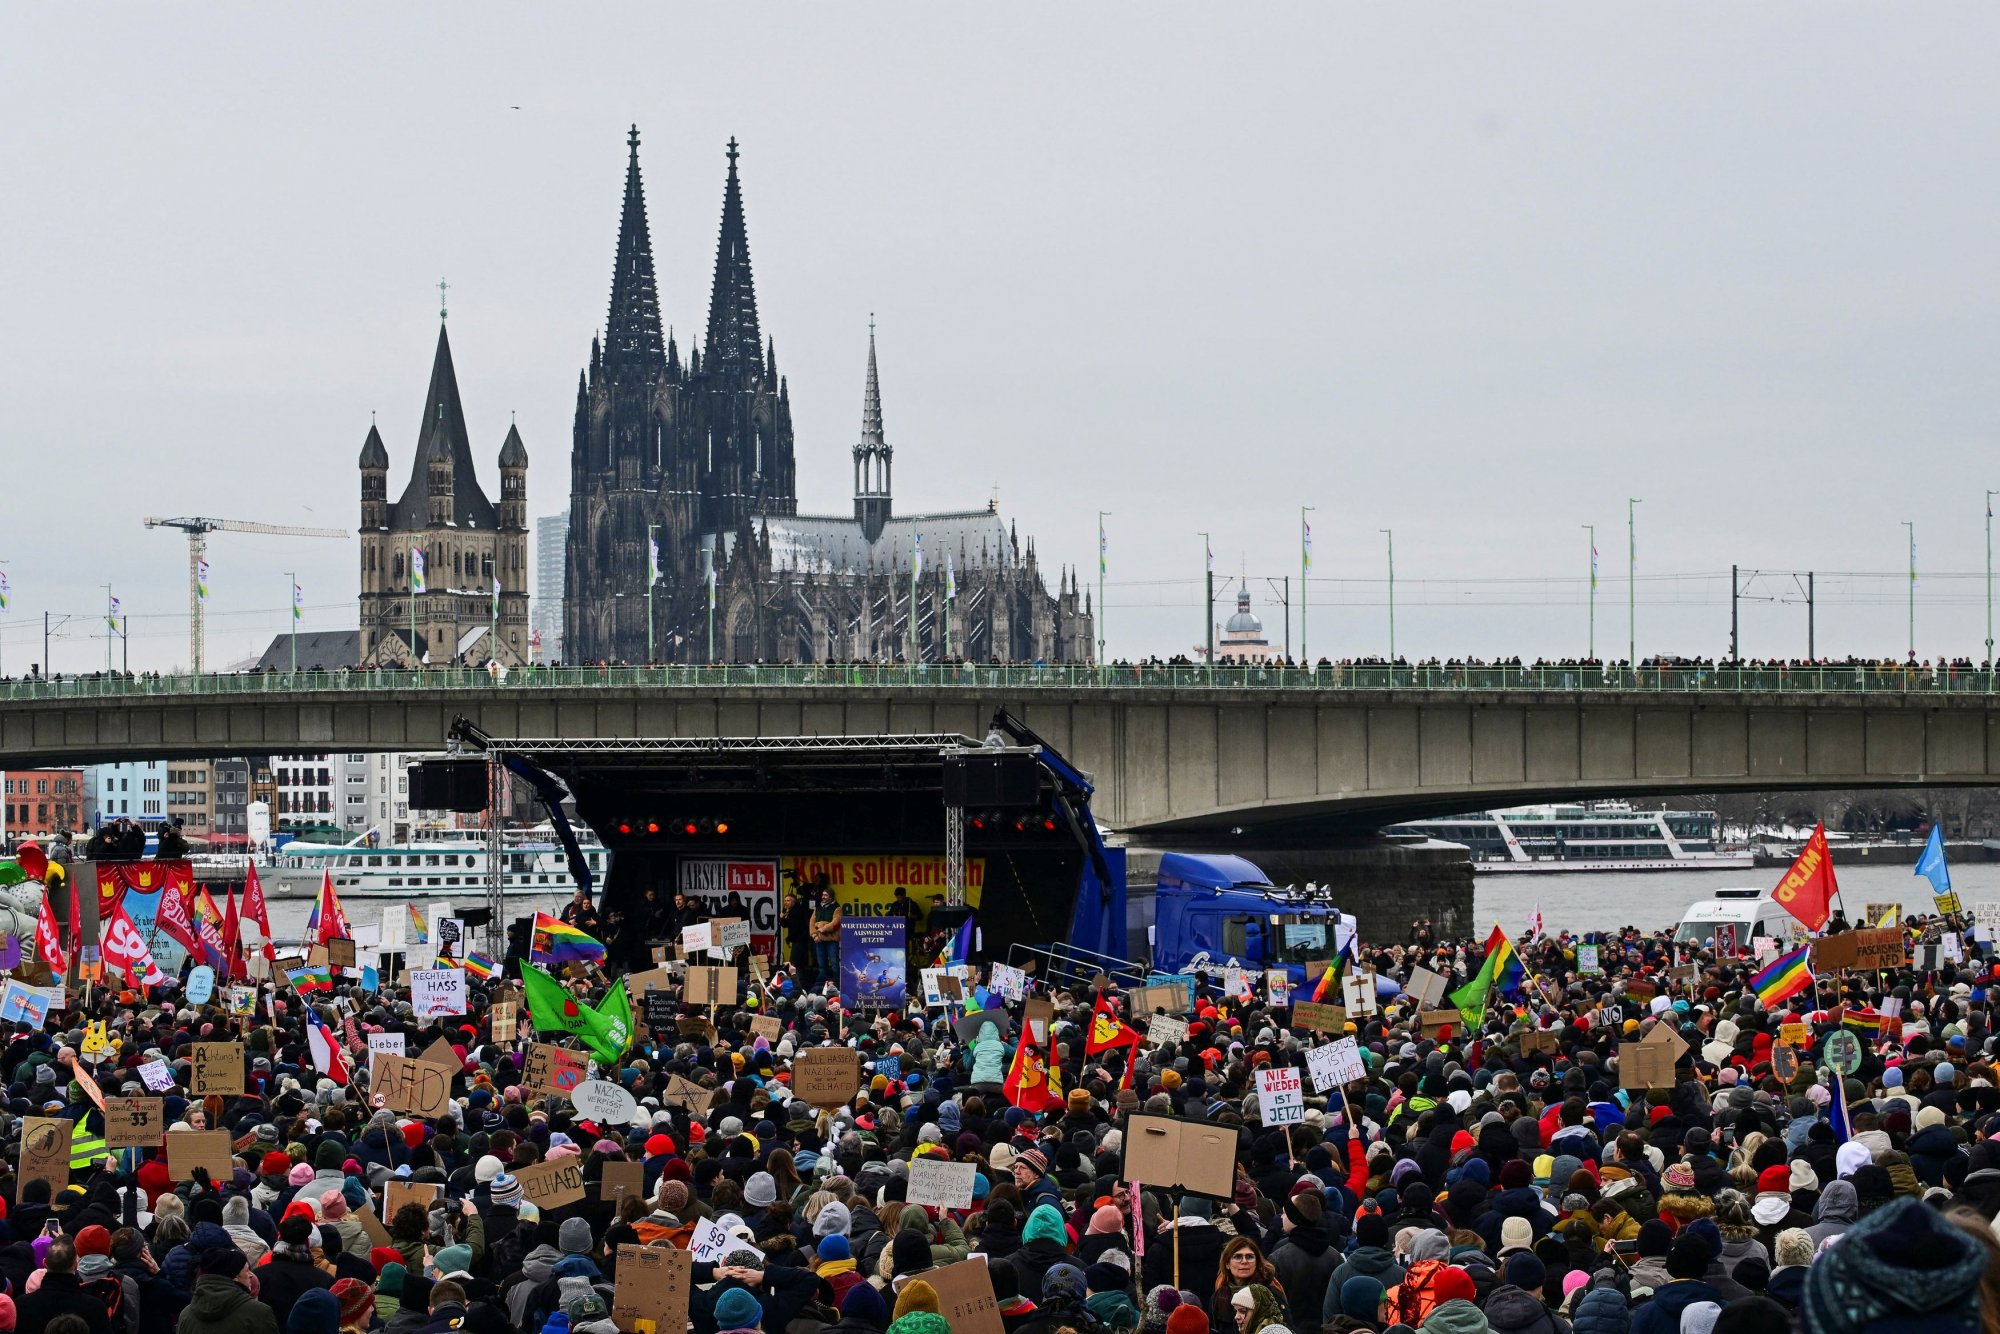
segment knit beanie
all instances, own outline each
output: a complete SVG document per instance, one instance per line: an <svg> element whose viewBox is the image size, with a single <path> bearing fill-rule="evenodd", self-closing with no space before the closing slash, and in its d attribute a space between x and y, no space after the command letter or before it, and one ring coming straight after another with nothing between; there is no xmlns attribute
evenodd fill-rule
<svg viewBox="0 0 2000 1334"><path fill-rule="evenodd" d="M1180 1303L1169 1313L1165 1327L1165 1334L1210 1334L1209 1320L1205 1310L1192 1303Z"/></svg>
<svg viewBox="0 0 2000 1334"><path fill-rule="evenodd" d="M1169 1318L1182 1302L1177 1289L1165 1284L1155 1286L1145 1293L1142 1304L1142 1329L1145 1334L1166 1334Z"/></svg>
<svg viewBox="0 0 2000 1334"><path fill-rule="evenodd" d="M517 1177L503 1172L495 1176L490 1183L489 1196L494 1207L518 1206L524 1198L524 1191Z"/></svg>
<svg viewBox="0 0 2000 1334"><path fill-rule="evenodd" d="M376 1287L381 1295L401 1297L406 1271L405 1267L398 1258L385 1264L381 1268Z"/></svg>
<svg viewBox="0 0 2000 1334"><path fill-rule="evenodd" d="M581 1255L589 1253L594 1243L589 1221L580 1217L573 1217L563 1221L559 1229L558 1242L559 1249L565 1254ZM739 1326L724 1325L720 1328L735 1328Z"/></svg>
<svg viewBox="0 0 2000 1334"><path fill-rule="evenodd" d="M933 1256L929 1241L921 1232L906 1228L897 1233L891 1244L892 1257L891 1274L897 1276L919 1272L933 1266Z"/></svg>
<svg viewBox="0 0 2000 1334"><path fill-rule="evenodd" d="M913 1311L924 1311L940 1313L940 1300L934 1288L922 1279L913 1279L905 1285L899 1294L892 1312L892 1319L899 1319Z"/></svg>
<svg viewBox="0 0 2000 1334"><path fill-rule="evenodd" d="M370 1326L375 1299L374 1289L354 1278L342 1278L334 1283L331 1290L339 1306L339 1321L342 1328L365 1330Z"/></svg>
<svg viewBox="0 0 2000 1334"><path fill-rule="evenodd" d="M1930 1334L1972 1334L1980 1328L1980 1283L1987 1261L1986 1252L1965 1233L1916 1199L1902 1197L1861 1217L1808 1268L1801 1307L1810 1328L1821 1334L1880 1334L1921 1329Z"/></svg>
<svg viewBox="0 0 2000 1334"><path fill-rule="evenodd" d="M848 1240L844 1235L836 1233L819 1239L815 1248L819 1262L824 1263L853 1260L853 1255Z"/></svg>
<svg viewBox="0 0 2000 1334"><path fill-rule="evenodd" d="M756 1298L746 1288L729 1288L716 1300L714 1308L714 1321L717 1331L756 1328L762 1319L762 1310Z"/></svg>

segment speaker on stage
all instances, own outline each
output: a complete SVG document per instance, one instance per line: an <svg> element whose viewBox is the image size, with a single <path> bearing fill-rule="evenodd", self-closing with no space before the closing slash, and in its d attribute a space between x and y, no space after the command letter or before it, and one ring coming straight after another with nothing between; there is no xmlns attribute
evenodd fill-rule
<svg viewBox="0 0 2000 1334"><path fill-rule="evenodd" d="M409 806L411 810L443 810L461 813L484 812L488 805L487 761L477 759L419 761L409 767Z"/></svg>

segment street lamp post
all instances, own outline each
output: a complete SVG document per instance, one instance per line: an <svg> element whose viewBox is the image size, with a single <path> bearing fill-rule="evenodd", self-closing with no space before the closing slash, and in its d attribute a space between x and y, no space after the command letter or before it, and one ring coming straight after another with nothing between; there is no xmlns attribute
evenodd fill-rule
<svg viewBox="0 0 2000 1334"><path fill-rule="evenodd" d="M1299 664L1309 668L1310 662L1308 646L1307 627L1309 596L1309 577L1312 553L1312 533L1307 516L1317 508L1303 505L1300 510L1301 518L1301 583L1300 606L1300 649Z"/></svg>
<svg viewBox="0 0 2000 1334"><path fill-rule="evenodd" d="M1097 656L1101 680L1104 670L1106 647L1106 623L1105 584L1108 559L1107 542L1104 521L1112 513L1100 510L1097 514L1098 522L1099 568L1098 597L1095 611L1097 635Z"/></svg>
<svg viewBox="0 0 2000 1334"><path fill-rule="evenodd" d="M1595 661L1594 642L1595 597L1597 589L1597 549L1595 545L1595 527L1591 523L1582 525L1589 536L1590 575L1588 593L1589 612L1588 617L1588 640L1587 661Z"/></svg>
<svg viewBox="0 0 2000 1334"><path fill-rule="evenodd" d="M1913 521L1902 521L1908 536L1908 584L1907 595L1908 617L1908 644L1909 658L1913 663L1916 657L1914 647L1914 598L1917 576Z"/></svg>
<svg viewBox="0 0 2000 1334"><path fill-rule="evenodd" d="M1387 539L1388 608L1389 652L1388 660L1392 667L1396 662L1395 637L1395 581L1393 531L1387 528L1380 530Z"/></svg>
<svg viewBox="0 0 2000 1334"><path fill-rule="evenodd" d="M1213 558L1209 532L1202 532L1205 556L1205 594L1204 607L1206 652L1205 657L1206 664L1211 668L1214 664L1213 579Z"/></svg>
<svg viewBox="0 0 2000 1334"><path fill-rule="evenodd" d="M1637 668L1636 647L1636 538L1635 516L1636 506L1641 500L1628 497L1628 668L1636 672Z"/></svg>

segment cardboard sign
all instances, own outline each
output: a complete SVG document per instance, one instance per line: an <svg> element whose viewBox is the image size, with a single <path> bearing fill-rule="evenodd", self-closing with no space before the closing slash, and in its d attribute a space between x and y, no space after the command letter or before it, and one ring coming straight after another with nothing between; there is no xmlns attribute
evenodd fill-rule
<svg viewBox="0 0 2000 1334"><path fill-rule="evenodd" d="M711 948L732 951L739 948L748 948L751 942L751 923L745 918L720 918L711 920Z"/></svg>
<svg viewBox="0 0 2000 1334"><path fill-rule="evenodd" d="M711 1091L701 1085L676 1074L670 1074L667 1088L661 1096L663 1102L677 1103L692 1112L705 1110L711 1098Z"/></svg>
<svg viewBox="0 0 2000 1334"><path fill-rule="evenodd" d="M455 1075L463 1070L463 1062L446 1039L441 1036L427 1047L416 1059L448 1071Z"/></svg>
<svg viewBox="0 0 2000 1334"><path fill-rule="evenodd" d="M117 1150L130 1147L149 1148L160 1146L165 1130L162 1098L154 1097L107 1097L104 1112L106 1148Z"/></svg>
<svg viewBox="0 0 2000 1334"><path fill-rule="evenodd" d="M861 1087L861 1065L859 1052L849 1048L811 1048L797 1054L794 1063L794 1095L811 1107L837 1107L851 1100Z"/></svg>
<svg viewBox="0 0 2000 1334"><path fill-rule="evenodd" d="M361 1224L370 1241L371 1247L388 1247L391 1243L391 1235L374 1210L372 1204L365 1203L352 1211Z"/></svg>
<svg viewBox="0 0 2000 1334"><path fill-rule="evenodd" d="M1315 1092L1323 1093L1334 1087L1367 1078L1366 1066L1359 1054L1357 1040L1353 1037L1346 1037L1307 1051L1308 1071L1312 1079Z"/></svg>
<svg viewBox="0 0 2000 1334"><path fill-rule="evenodd" d="M511 1044L518 1039L518 1010L515 1002L496 1002L489 1009L489 1031L491 1041L497 1044Z"/></svg>
<svg viewBox="0 0 2000 1334"><path fill-rule="evenodd" d="M438 1017L461 1016L467 1013L467 976L461 968L417 969L410 974L411 1007L417 1016L424 1019Z"/></svg>
<svg viewBox="0 0 2000 1334"><path fill-rule="evenodd" d="M643 1246L624 1244L617 1247L616 1280L610 1317L623 1334L677 1334L687 1328L693 1259L689 1253L673 1246Z"/></svg>
<svg viewBox="0 0 2000 1334"><path fill-rule="evenodd" d="M996 963L991 966L990 975L992 989L998 992L1006 1001L1019 1002L1025 997L1027 986L1027 975L1024 970L1010 965ZM1140 988L1129 994L1135 997L1146 988ZM1131 1013L1140 1013L1136 1008Z"/></svg>
<svg viewBox="0 0 2000 1334"><path fill-rule="evenodd" d="M173 1177L180 1180L189 1179L196 1168L204 1168L216 1181L226 1181L231 1178L237 1165L231 1154L231 1137L228 1131L188 1131L167 1132L165 1136L169 1168Z"/></svg>
<svg viewBox="0 0 2000 1334"><path fill-rule="evenodd" d="M1342 1007L1307 1001L1300 1001L1293 1004L1291 1026L1328 1034L1344 1033L1347 1022L1347 1010Z"/></svg>
<svg viewBox="0 0 2000 1334"><path fill-rule="evenodd" d="M774 1016L760 1014L752 1017L750 1021L750 1030L753 1036L764 1038L774 1044L781 1038L783 1030L782 1022Z"/></svg>
<svg viewBox="0 0 2000 1334"><path fill-rule="evenodd" d="M1798 1051L1790 1046L1774 1045L1771 1051L1771 1065L1773 1074L1779 1079L1788 1081L1797 1075L1799 1066Z"/></svg>
<svg viewBox="0 0 2000 1334"><path fill-rule="evenodd" d="M1127 993L1128 1014L1135 1019L1162 1011L1171 1014L1184 1014L1189 1010L1186 988L1175 984L1162 984L1134 988Z"/></svg>
<svg viewBox="0 0 2000 1334"><path fill-rule="evenodd" d="M528 1049L524 1072L524 1081L528 1092L544 1096L555 1095L567 1097L587 1079L587 1058L581 1053L548 1044L532 1043Z"/></svg>
<svg viewBox="0 0 2000 1334"><path fill-rule="evenodd" d="M227 1013L233 1017L242 1017L254 1015L258 989L250 986L230 986L226 993L226 1003Z"/></svg>
<svg viewBox="0 0 2000 1334"><path fill-rule="evenodd" d="M583 1081L571 1091L570 1098L582 1118L604 1125L628 1125L639 1118L639 1109L631 1092L619 1084L608 1080L599 1079Z"/></svg>
<svg viewBox="0 0 2000 1334"><path fill-rule="evenodd" d="M245 1088L244 1046L231 1042L198 1042L191 1045L190 1093L197 1098L213 1094L233 1096L243 1093Z"/></svg>
<svg viewBox="0 0 2000 1334"><path fill-rule="evenodd" d="M1403 987L1404 994L1412 999L1421 1008L1428 1008L1443 997L1447 983L1444 977L1419 965L1413 970L1411 978Z"/></svg>
<svg viewBox="0 0 2000 1334"><path fill-rule="evenodd" d="M1300 1071L1296 1067L1286 1066L1275 1068L1262 1068L1256 1071L1256 1086L1262 1123L1268 1126L1302 1123L1304 1114L1303 1089Z"/></svg>
<svg viewBox="0 0 2000 1334"><path fill-rule="evenodd" d="M682 954L692 957L695 953L709 949L713 945L711 923L705 922L682 927L680 939Z"/></svg>
<svg viewBox="0 0 2000 1334"><path fill-rule="evenodd" d="M1616 1048L1621 1088L1631 1090L1671 1087L1674 1083L1674 1069L1679 1052L1678 1045L1641 1041L1620 1043Z"/></svg>
<svg viewBox="0 0 2000 1334"><path fill-rule="evenodd" d="M1151 1015L1146 1031L1146 1041L1151 1044L1169 1047L1176 1047L1187 1039L1189 1024L1186 1020L1162 1013Z"/></svg>
<svg viewBox="0 0 2000 1334"><path fill-rule="evenodd" d="M1460 1011L1453 1009L1424 1011L1420 1017L1420 1028L1423 1036L1435 1036L1447 1029L1455 1029L1463 1023Z"/></svg>
<svg viewBox="0 0 2000 1334"><path fill-rule="evenodd" d="M1811 1027L1806 1023L1785 1023L1780 1025L1778 1041L1787 1046L1795 1048L1803 1048L1811 1045L1812 1038Z"/></svg>
<svg viewBox="0 0 2000 1334"><path fill-rule="evenodd" d="M645 1008L647 992L654 991L665 993L674 991L676 987L673 972L664 966L641 972L629 974L624 979L634 1011Z"/></svg>
<svg viewBox="0 0 2000 1334"><path fill-rule="evenodd" d="M1027 1026L1033 1040L1039 1044L1046 1044L1049 1036L1049 1027L1054 1015L1054 1003L1046 998L1036 997L1024 1001L1022 1023Z"/></svg>
<svg viewBox="0 0 2000 1334"><path fill-rule="evenodd" d="M1372 1016L1378 1012L1378 997L1375 974L1370 973L1359 975L1350 975L1342 979L1343 1008L1350 1013L1363 1016Z"/></svg>
<svg viewBox="0 0 2000 1334"><path fill-rule="evenodd" d="M1856 952L1855 967L1860 970L1897 969L1902 967L1907 959L1906 936L1900 928L1887 928L1878 930L1858 930L1842 934L1853 938Z"/></svg>
<svg viewBox="0 0 2000 1334"><path fill-rule="evenodd" d="M704 1042L713 1042L716 1036L716 1031L712 1023L705 1016L681 1016L676 1019L676 1030L683 1036L691 1037Z"/></svg>
<svg viewBox="0 0 2000 1334"><path fill-rule="evenodd" d="M356 965L356 947L353 939L336 938L325 941L329 965L350 968Z"/></svg>
<svg viewBox="0 0 2000 1334"><path fill-rule="evenodd" d="M384 1184L384 1214L391 1222L406 1205L414 1204L426 1210L442 1191L442 1187L435 1183L414 1183L391 1179Z"/></svg>
<svg viewBox="0 0 2000 1334"><path fill-rule="evenodd" d="M585 1196L582 1161L575 1157L565 1157L520 1169L515 1175L527 1200L545 1213L552 1209L583 1200Z"/></svg>
<svg viewBox="0 0 2000 1334"><path fill-rule="evenodd" d="M927 1270L922 1277L937 1294L941 1314L955 1334L1004 1334L1005 1327L994 1296L987 1262L983 1257L975 1256L965 1260Z"/></svg>
<svg viewBox="0 0 2000 1334"><path fill-rule="evenodd" d="M23 1120L24 1125L17 1181L22 1185L34 1180L48 1181L52 1196L60 1194L68 1185L73 1123L66 1118L28 1117Z"/></svg>
<svg viewBox="0 0 2000 1334"><path fill-rule="evenodd" d="M1532 1029L1521 1035L1520 1048L1523 1055L1543 1052L1554 1054L1558 1049L1558 1034L1551 1030Z"/></svg>
<svg viewBox="0 0 2000 1334"><path fill-rule="evenodd" d="M909 1204L930 1206L941 1209L967 1209L971 1207L976 1169L975 1164L948 1162L928 1155L910 1160L906 1199Z"/></svg>
<svg viewBox="0 0 2000 1334"><path fill-rule="evenodd" d="M1227 1200L1234 1191L1234 1168L1239 1138L1234 1128L1153 1115L1129 1115L1124 1139L1126 1178L1144 1185L1182 1189Z"/></svg>
<svg viewBox="0 0 2000 1334"><path fill-rule="evenodd" d="M443 1115L450 1104L450 1075L435 1064L416 1059L377 1052L371 1067L371 1094L378 1105L397 1112L429 1118Z"/></svg>
<svg viewBox="0 0 2000 1334"><path fill-rule="evenodd" d="M1900 902L1868 902L1864 909L1864 921L1871 926L1875 926L1893 914L1892 921L1900 921L1902 916L1902 907Z"/></svg>
<svg viewBox="0 0 2000 1334"><path fill-rule="evenodd" d="M645 1198L647 1194L644 1181L645 1167L644 1162L615 1160L605 1160L599 1198L615 1207L625 1194Z"/></svg>
<svg viewBox="0 0 2000 1334"><path fill-rule="evenodd" d="M686 996L688 1003L698 1005L735 1005L737 997L738 970L732 966L715 967L707 966L691 966L687 969Z"/></svg>

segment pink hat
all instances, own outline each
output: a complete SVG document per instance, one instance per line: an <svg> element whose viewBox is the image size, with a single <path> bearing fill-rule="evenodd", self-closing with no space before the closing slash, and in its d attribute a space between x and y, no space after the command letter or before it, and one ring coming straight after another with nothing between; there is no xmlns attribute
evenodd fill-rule
<svg viewBox="0 0 2000 1334"><path fill-rule="evenodd" d="M1562 1286L1563 1296L1566 1298L1589 1283L1590 1275L1588 1271L1578 1269L1569 1271L1564 1277Z"/></svg>
<svg viewBox="0 0 2000 1334"><path fill-rule="evenodd" d="M315 1169L308 1163L299 1163L292 1167L288 1176L289 1183L294 1186L303 1186L309 1182L315 1174Z"/></svg>
<svg viewBox="0 0 2000 1334"><path fill-rule="evenodd" d="M341 1190L329 1189L320 1195L321 1215L328 1220L339 1220L347 1215L347 1207Z"/></svg>

